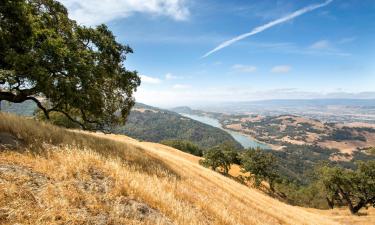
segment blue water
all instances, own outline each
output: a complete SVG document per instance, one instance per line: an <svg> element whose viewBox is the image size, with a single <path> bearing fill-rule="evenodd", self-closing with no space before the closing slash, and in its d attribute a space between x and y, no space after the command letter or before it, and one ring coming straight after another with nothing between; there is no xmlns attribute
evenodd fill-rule
<svg viewBox="0 0 375 225"><path fill-rule="evenodd" d="M201 116L189 114L181 114L184 116L211 126L219 128L227 132L228 133L245 148L256 148L258 147L264 149L269 149L271 148L267 145L263 143L261 143L250 137L235 131L228 130L223 128L219 121L216 119L204 116Z"/></svg>

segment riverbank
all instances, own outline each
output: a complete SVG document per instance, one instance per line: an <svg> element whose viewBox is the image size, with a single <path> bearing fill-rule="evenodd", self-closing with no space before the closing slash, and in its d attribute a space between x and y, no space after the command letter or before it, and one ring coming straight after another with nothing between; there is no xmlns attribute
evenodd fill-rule
<svg viewBox="0 0 375 225"><path fill-rule="evenodd" d="M205 116L201 116L190 114L181 114L181 115L208 125L219 128L227 132L228 133L245 148L259 148L257 147L264 149L273 149L274 147L265 143L263 143L248 135L240 132L231 130L224 127L222 125L219 121L220 120L211 117Z"/></svg>
<svg viewBox="0 0 375 225"><path fill-rule="evenodd" d="M221 126L224 127L221 129L228 131L230 131L234 132L239 133L257 142L270 147L270 149L277 151L281 151L284 147L285 146L276 145L272 144L257 140L256 137L255 137L251 135L240 131L235 129L229 128L225 126Z"/></svg>

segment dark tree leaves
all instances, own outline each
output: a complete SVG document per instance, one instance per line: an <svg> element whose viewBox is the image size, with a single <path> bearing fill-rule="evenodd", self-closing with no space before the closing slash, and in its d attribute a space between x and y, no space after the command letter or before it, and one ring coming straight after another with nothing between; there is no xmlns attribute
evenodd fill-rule
<svg viewBox="0 0 375 225"><path fill-rule="evenodd" d="M84 27L69 19L66 8L58 2L53 0L6 0L0 2L0 101L5 100L16 103L33 100L44 113L47 118L52 111L62 114L82 127L88 129L107 129L118 124L124 124L130 109L134 104L133 93L140 84L140 79L136 72L126 70L123 64L127 54L132 52L131 47L117 43L114 36L104 24L94 28Z"/></svg>

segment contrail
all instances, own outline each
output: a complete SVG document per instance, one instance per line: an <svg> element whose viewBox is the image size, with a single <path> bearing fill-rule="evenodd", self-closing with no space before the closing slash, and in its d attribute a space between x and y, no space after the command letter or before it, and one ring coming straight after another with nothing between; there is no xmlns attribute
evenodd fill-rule
<svg viewBox="0 0 375 225"><path fill-rule="evenodd" d="M298 10L288 15L263 25L255 28L251 31L247 33L238 36L222 43L218 46L201 57L202 58L204 58L210 55L215 52L220 50L230 45L247 37L254 35L270 28L274 26L288 21L292 19L319 8L326 6L332 2L334 1L332 0L328 0L323 3L311 5Z"/></svg>

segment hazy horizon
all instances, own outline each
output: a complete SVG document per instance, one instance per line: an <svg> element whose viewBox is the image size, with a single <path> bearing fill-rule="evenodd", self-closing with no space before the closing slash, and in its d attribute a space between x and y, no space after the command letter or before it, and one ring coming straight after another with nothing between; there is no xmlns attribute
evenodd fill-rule
<svg viewBox="0 0 375 225"><path fill-rule="evenodd" d="M303 1L281 0L254 1L174 0L138 1L126 0L94 1L62 0L61 2L69 9L70 17L87 26L93 26L103 23L107 24L121 43L128 44L134 49L134 53L128 56L125 66L129 69L138 71L142 79L142 84L135 95L137 101L161 107L170 107L182 105L209 104L228 101L248 101L274 99L349 98L375 98L375 66L373 62L375 58L375 28L371 21L375 21L375 2L370 0L359 1L351 0L313 0Z"/></svg>

